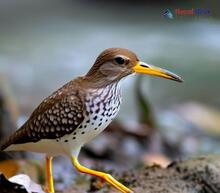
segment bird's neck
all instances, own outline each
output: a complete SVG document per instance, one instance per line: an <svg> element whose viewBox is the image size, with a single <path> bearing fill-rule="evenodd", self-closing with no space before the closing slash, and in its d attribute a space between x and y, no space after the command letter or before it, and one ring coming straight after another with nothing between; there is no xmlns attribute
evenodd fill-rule
<svg viewBox="0 0 220 193"><path fill-rule="evenodd" d="M119 85L120 79L108 79L104 76L101 74L95 76L94 77L92 76L86 76L82 77L83 83L85 87L93 89L99 89L107 87L113 85Z"/></svg>
<svg viewBox="0 0 220 193"><path fill-rule="evenodd" d="M121 95L121 89L120 82L116 81L118 82L113 82L110 84L100 87L95 87L97 88L91 87L88 89L93 96L93 94L96 95L100 95L101 93L107 96L110 95L108 96L112 95L111 96L117 95Z"/></svg>

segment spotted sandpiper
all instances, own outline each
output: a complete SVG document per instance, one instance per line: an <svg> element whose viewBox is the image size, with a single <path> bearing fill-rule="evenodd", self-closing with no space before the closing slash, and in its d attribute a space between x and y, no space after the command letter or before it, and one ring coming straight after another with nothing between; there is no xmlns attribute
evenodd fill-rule
<svg viewBox="0 0 220 193"><path fill-rule="evenodd" d="M91 140L106 128L116 115L119 110L121 102L120 83L121 79L133 73L142 73L161 77L177 81L182 82L180 77L164 69L158 68L140 61L132 51L122 48L110 48L105 50L99 55L94 64L86 75L72 80L46 98L34 111L24 125L8 138L1 148L1 150L8 151L30 151L44 153L46 154L47 192L54 193L54 187L52 173L52 157L59 155L67 155L71 160L76 169L80 172L92 175L98 177L107 182L121 192L126 193L133 192L116 180L109 174L89 169L81 165L78 161L78 155L82 146Z"/></svg>

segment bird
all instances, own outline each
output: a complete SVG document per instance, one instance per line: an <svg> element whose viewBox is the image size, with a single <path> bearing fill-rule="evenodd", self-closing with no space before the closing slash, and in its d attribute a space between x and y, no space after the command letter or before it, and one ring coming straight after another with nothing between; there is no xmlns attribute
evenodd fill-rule
<svg viewBox="0 0 220 193"><path fill-rule="evenodd" d="M115 179L109 174L87 168L79 163L78 156L83 145L90 141L103 131L111 122L118 113L122 101L121 90L121 80L131 74L138 73L151 75L161 77L179 82L183 81L181 77L164 69L140 61L135 53L125 48L108 48L99 55L90 69L85 75L76 78L70 81L42 101L42 103L33 111L28 120L3 143L0 148L1 151L30 151L40 153L44 153L46 158L46 178L47 185L46 190L50 193L54 193L54 185L52 171L52 161L53 157L61 155L69 157L73 165L79 172L92 175L99 178L104 182L108 183L120 192L125 193L134 192Z"/></svg>

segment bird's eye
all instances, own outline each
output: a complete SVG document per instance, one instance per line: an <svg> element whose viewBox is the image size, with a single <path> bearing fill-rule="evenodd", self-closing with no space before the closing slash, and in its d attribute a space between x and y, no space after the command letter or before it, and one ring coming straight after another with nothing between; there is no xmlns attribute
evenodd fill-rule
<svg viewBox="0 0 220 193"><path fill-rule="evenodd" d="M124 64L125 64L125 59L122 57L119 56L114 59L116 63L121 65Z"/></svg>

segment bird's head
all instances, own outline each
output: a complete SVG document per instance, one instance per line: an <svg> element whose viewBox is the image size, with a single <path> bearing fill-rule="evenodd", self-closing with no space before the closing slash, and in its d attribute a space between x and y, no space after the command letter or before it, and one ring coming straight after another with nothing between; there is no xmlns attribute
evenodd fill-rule
<svg viewBox="0 0 220 193"><path fill-rule="evenodd" d="M180 82L182 82L182 79L178 76L168 71L143 62L139 60L135 53L127 49L121 48L110 48L105 50L99 55L94 64L85 77L87 77L90 81L94 81L98 84L103 85L108 84L112 82L118 81L122 78L130 74L135 73L139 73L157 76L169 79Z"/></svg>

